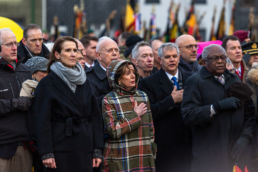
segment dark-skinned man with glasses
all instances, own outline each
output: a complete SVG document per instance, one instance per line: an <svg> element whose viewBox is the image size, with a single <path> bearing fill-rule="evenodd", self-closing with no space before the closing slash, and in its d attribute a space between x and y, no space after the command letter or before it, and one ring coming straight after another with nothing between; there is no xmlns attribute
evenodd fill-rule
<svg viewBox="0 0 258 172"><path fill-rule="evenodd" d="M227 58L225 50L219 45L213 44L204 48L202 55L205 63L201 70L189 77L186 82L184 89L183 100L181 110L184 122L192 129L192 158L191 172L227 172L232 171L234 165L238 165L242 170L246 165L251 171L250 157L251 159L250 153L254 152L252 148L252 142L254 141L255 125L254 107L251 98L250 99L251 93L249 87L241 82L237 75L230 72L226 69L226 60Z"/></svg>
<svg viewBox="0 0 258 172"><path fill-rule="evenodd" d="M198 64L197 59L197 54L198 46L196 41L194 37L190 35L186 34L180 36L176 39L176 43L179 48L180 52L180 61L179 65L186 74L190 75L200 70L201 69L201 65Z"/></svg>
<svg viewBox="0 0 258 172"><path fill-rule="evenodd" d="M34 24L29 24L24 30L23 37L22 41L19 43L18 50L18 59L22 61L22 63L24 63L30 58L36 56L41 56L47 58L48 58L49 54L49 50L48 49L43 43L43 36L41 28L38 25Z"/></svg>

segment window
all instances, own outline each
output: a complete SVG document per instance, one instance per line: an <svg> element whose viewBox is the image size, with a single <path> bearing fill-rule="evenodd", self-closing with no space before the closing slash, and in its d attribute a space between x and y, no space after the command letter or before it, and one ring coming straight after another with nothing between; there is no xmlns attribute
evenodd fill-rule
<svg viewBox="0 0 258 172"><path fill-rule="evenodd" d="M197 4L206 4L206 0L195 0L194 3Z"/></svg>
<svg viewBox="0 0 258 172"><path fill-rule="evenodd" d="M160 0L145 0L145 3L148 4L154 4L152 3L159 4L160 2Z"/></svg>

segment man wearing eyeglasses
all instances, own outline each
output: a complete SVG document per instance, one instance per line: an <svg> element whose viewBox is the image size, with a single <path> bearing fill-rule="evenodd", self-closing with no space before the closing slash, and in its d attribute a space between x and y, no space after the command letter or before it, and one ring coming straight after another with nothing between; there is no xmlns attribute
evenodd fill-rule
<svg viewBox="0 0 258 172"><path fill-rule="evenodd" d="M181 110L184 122L191 127L192 133L192 158L191 172L225 172L232 171L233 165L237 164L242 169L246 164L251 172L247 156L251 158L250 154L252 151L251 143L254 141L255 125L254 107L251 98L250 100L251 93L249 87L243 84L237 76L226 69L226 51L219 45L213 44L204 48L202 55L205 63L203 68L198 72L189 77L185 85Z"/></svg>
<svg viewBox="0 0 258 172"><path fill-rule="evenodd" d="M19 95L23 81L31 78L31 74L24 65L20 63L17 59L17 41L15 36L13 32L9 29L5 28L6 29L0 29L0 57L1 55L0 64L0 172L26 172L31 171L32 167L32 161L31 154L27 148L25 143L29 141L29 135L26 121L27 117L27 112L30 106L31 102L30 98L23 97L19 97Z"/></svg>
<svg viewBox="0 0 258 172"><path fill-rule="evenodd" d="M23 38L18 47L18 59L19 59L24 63L30 58L36 56L41 56L47 58L48 58L49 52L49 51L45 45L43 43L43 35L41 29L38 25L34 24L30 24L24 29Z"/></svg>
<svg viewBox="0 0 258 172"><path fill-rule="evenodd" d="M108 66L112 61L112 60L116 60L120 58L120 55L118 46L116 42L109 37L105 36L104 36L99 39L96 48L98 63L95 63L94 68L93 66L92 70L87 73L87 76L89 80L93 86L93 90L97 98L98 103L100 108L102 107L102 100L105 95L109 92L111 91L111 89L109 85L106 73L106 70Z"/></svg>
<svg viewBox="0 0 258 172"><path fill-rule="evenodd" d="M198 64L197 59L197 54L198 46L194 37L190 35L186 34L180 36L176 39L176 43L179 48L180 52L180 61L179 66L182 67L182 70L189 75L190 75L200 70L201 69L201 65Z"/></svg>

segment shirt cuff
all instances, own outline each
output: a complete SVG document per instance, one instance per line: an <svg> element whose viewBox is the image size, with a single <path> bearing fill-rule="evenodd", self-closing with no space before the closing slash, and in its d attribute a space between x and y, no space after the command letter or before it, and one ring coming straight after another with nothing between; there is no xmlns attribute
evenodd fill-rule
<svg viewBox="0 0 258 172"><path fill-rule="evenodd" d="M212 104L210 107L210 117L213 117L216 113Z"/></svg>

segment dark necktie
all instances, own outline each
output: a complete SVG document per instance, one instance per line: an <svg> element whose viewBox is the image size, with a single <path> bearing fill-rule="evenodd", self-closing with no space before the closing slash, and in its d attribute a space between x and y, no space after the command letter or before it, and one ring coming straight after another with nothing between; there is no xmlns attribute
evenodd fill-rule
<svg viewBox="0 0 258 172"><path fill-rule="evenodd" d="M177 81L177 79L174 75L171 80L172 80L174 85L176 86L177 90L179 90L180 89L179 84Z"/></svg>

